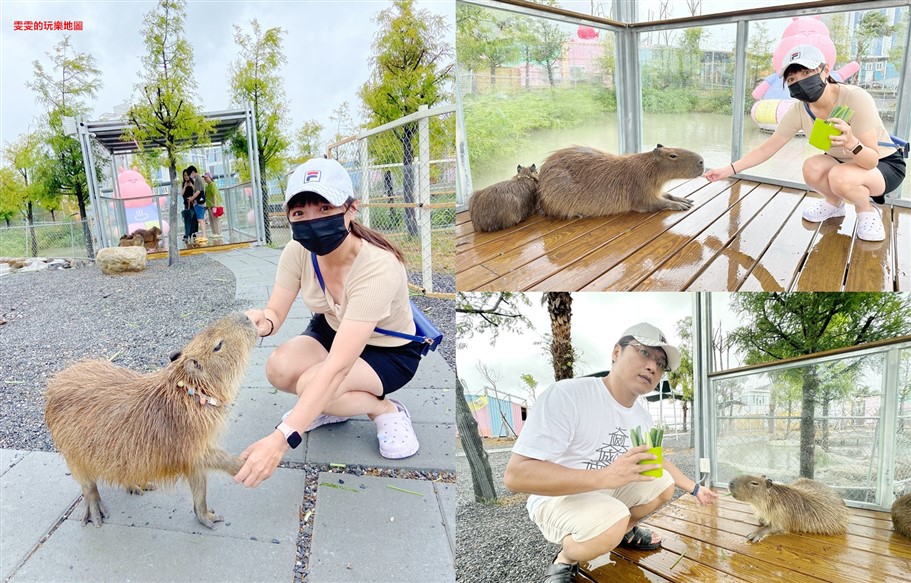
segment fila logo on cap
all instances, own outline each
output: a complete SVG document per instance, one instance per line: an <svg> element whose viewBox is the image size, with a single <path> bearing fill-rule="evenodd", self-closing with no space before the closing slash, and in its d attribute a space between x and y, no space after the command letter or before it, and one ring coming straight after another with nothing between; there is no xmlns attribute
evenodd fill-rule
<svg viewBox="0 0 911 583"><path fill-rule="evenodd" d="M665 336L663 334L659 334L659 341L662 343L667 343Z"/></svg>
<svg viewBox="0 0 911 583"><path fill-rule="evenodd" d="M314 182L320 182L321 172L317 170L306 171L305 178L305 183Z"/></svg>

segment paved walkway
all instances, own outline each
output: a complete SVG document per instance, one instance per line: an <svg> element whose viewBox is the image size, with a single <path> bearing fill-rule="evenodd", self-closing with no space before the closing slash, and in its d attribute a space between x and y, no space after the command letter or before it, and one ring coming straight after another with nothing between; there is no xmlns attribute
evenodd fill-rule
<svg viewBox="0 0 911 583"><path fill-rule="evenodd" d="M305 470L281 468L257 489L245 489L218 472L208 476L208 504L226 518L213 531L196 522L188 487L182 481L171 491L154 491L137 498L118 488L98 485L111 516L101 528L83 527L81 492L58 453L0 450L0 581L244 581L288 581L293 580L303 501L313 492L305 492ZM419 480L361 476L350 473L321 473L317 481L315 510L306 519L312 526L308 582L451 582L455 580L455 484ZM411 411L421 447L416 455L403 460L386 460L378 455L374 424L365 417L318 429L305 437L302 446L287 453L285 461L326 466L330 464L428 471L455 472L454 374L441 356L432 351L422 362L415 378L396 394ZM301 302L296 303L284 328L257 347L222 444L235 454L268 433L293 403L293 396L277 392L265 379L264 364L271 349L302 330L309 316ZM271 290L280 250L251 248L210 255L235 273L238 298L264 306Z"/></svg>

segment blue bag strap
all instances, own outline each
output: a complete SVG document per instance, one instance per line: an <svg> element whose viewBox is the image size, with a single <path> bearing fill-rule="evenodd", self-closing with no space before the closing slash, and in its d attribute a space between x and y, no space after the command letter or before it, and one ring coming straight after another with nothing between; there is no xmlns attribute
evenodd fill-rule
<svg viewBox="0 0 911 583"><path fill-rule="evenodd" d="M421 336L412 335L396 331L389 330L378 327L375 327L375 331L380 334L393 336L424 344L428 344L432 345L434 342L432 338ZM325 291L325 284L320 271L315 253L310 253L314 270L322 291Z"/></svg>
<svg viewBox="0 0 911 583"><path fill-rule="evenodd" d="M903 159L907 158L911 152L911 147L909 147L909 142L890 134L889 135L891 142L878 142L877 145L885 147L894 147ZM812 121L816 121L816 117L811 111L807 102L803 102L805 109Z"/></svg>

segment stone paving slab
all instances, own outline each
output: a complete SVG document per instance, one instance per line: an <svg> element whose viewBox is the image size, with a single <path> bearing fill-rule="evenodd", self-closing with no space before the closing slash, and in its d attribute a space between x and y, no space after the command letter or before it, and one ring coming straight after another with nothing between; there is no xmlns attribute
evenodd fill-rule
<svg viewBox="0 0 911 583"><path fill-rule="evenodd" d="M434 489L440 502L442 512L451 550L454 556L456 551L456 485L447 483L438 482L434 484Z"/></svg>
<svg viewBox="0 0 911 583"><path fill-rule="evenodd" d="M24 457L31 452L23 450L0 449L0 477L4 474Z"/></svg>
<svg viewBox="0 0 911 583"><path fill-rule="evenodd" d="M343 486L355 492L318 485L310 564L310 580L322 583L343 582L452 582L455 578L454 557L433 483L426 481L381 478L343 474L321 473L318 482L336 484L343 480ZM419 495L393 490L389 485L419 493Z"/></svg>
<svg viewBox="0 0 911 583"><path fill-rule="evenodd" d="M181 479L172 488L162 488L139 495L131 495L121 488L99 485L99 493L110 513L100 530L104 530L110 525L130 526L139 529L152 529L211 537L258 540L280 544L287 548L296 545L301 506L304 490L304 473L298 470L278 468L273 475L254 490L235 483L228 475L218 472L210 472L207 481L207 504L212 511L223 516L225 521L216 524L215 529L210 529L199 523L194 514L191 491L187 483ZM68 520L81 524L84 506L82 501Z"/></svg>
<svg viewBox="0 0 911 583"><path fill-rule="evenodd" d="M172 582L289 581L296 554L295 545L240 539L206 536L146 528L133 528L115 524L105 525L101 528L83 527L78 521L66 520L10 581L14 583L30 581L42 582L57 581L79 582L126 581Z"/></svg>
<svg viewBox="0 0 911 583"><path fill-rule="evenodd" d="M453 424L413 423L421 448L416 454L408 458L398 460L386 459L379 455L375 424L371 420L356 418L344 423L325 426L311 432L309 437L306 461L310 463L336 463L405 469L455 471L455 429Z"/></svg>
<svg viewBox="0 0 911 583"><path fill-rule="evenodd" d="M237 401L229 414L226 431L219 443L229 452L238 455L251 444L269 434L279 422L282 415L294 405L294 397L271 388L243 388ZM304 434L304 442L296 449L289 449L283 456L284 461L303 463L304 461L308 436Z"/></svg>
<svg viewBox="0 0 911 583"><path fill-rule="evenodd" d="M0 546L0 580L5 581L16 566L24 559L39 540L54 526L81 494L81 487L69 476L65 461L57 454L42 452L15 452L4 449L3 466L12 465L0 479Z"/></svg>

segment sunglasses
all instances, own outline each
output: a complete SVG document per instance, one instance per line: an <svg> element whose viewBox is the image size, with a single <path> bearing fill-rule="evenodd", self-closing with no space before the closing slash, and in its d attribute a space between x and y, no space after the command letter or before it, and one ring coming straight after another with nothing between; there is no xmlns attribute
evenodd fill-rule
<svg viewBox="0 0 911 583"><path fill-rule="evenodd" d="M669 371L669 365L666 359L659 356L651 349L641 344L631 342L624 345L634 347L644 359L654 361L657 367L664 372Z"/></svg>

